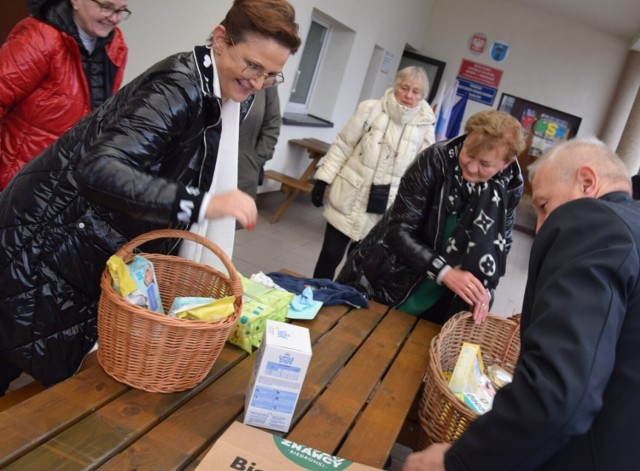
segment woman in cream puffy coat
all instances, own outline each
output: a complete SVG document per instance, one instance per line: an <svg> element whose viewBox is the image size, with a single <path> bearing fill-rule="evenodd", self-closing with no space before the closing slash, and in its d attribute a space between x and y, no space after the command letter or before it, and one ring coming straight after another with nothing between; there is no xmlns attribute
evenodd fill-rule
<svg viewBox="0 0 640 471"><path fill-rule="evenodd" d="M322 206L326 186L330 185L327 205L323 213L327 223L322 249L312 277L333 279L336 270L350 243L351 248L367 234L380 218L385 209L393 203L402 175L420 151L434 143L435 114L424 99L430 86L425 72L421 67L410 66L399 71L395 79L394 87L387 90L381 100L366 100L359 104L355 114L340 132L331 146L315 176L317 181L312 192L312 201L317 206ZM386 205L374 212L367 212L371 185L389 185Z"/></svg>

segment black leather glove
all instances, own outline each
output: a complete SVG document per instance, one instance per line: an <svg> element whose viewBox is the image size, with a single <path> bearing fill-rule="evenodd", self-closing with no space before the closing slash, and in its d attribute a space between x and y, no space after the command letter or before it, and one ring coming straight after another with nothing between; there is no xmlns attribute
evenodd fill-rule
<svg viewBox="0 0 640 471"><path fill-rule="evenodd" d="M324 193L328 184L325 182L317 179L311 192L311 200L314 206L319 207L323 206Z"/></svg>

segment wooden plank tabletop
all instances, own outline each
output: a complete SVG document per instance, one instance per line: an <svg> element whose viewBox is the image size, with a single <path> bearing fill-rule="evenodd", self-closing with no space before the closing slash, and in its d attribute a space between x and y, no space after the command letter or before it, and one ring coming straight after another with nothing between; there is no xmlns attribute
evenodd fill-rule
<svg viewBox="0 0 640 471"><path fill-rule="evenodd" d="M0 413L0 468L5 469L6 464L54 436L71 425L79 421L126 391L130 388L112 379L99 367L83 370L76 375L74 381L60 383L15 406ZM65 401L72 396L75 401Z"/></svg>
<svg viewBox="0 0 640 471"><path fill-rule="evenodd" d="M372 398L345 441L337 452L337 456L356 462L365 462L372 466L382 468L391 452L391 446L397 439L414 400L422 391L423 378L429 362L429 348L431 341L440 331L440 326L423 320L418 320L413 330ZM386 318L395 318L396 311L392 311Z"/></svg>
<svg viewBox="0 0 640 471"><path fill-rule="evenodd" d="M146 392L131 388L110 378L98 364L90 366L73 377L5 411L0 414L0 468L13 470L32 469L78 470L101 469L193 469L215 441L234 420L242 420L246 388L252 373L256 355L250 355L235 346L226 344L205 381L191 390L168 394ZM313 350L311 361L288 434L277 433L292 440L347 459L379 467L383 466L421 382L428 358L428 345L438 327L397 311L388 312L387 306L372 302L369 308L355 309L348 306L323 307L321 313L314 320L293 322L309 329Z"/></svg>
<svg viewBox="0 0 640 471"><path fill-rule="evenodd" d="M367 338L363 345L345 367L340 369L339 374L320 398L286 437L291 440L335 455L356 417L382 377L390 363L396 356L397 350L414 325L417 318L405 315L401 316L386 316L382 321L380 327ZM336 336L336 346L350 344L346 339ZM362 322L365 313L353 311L352 315Z"/></svg>
<svg viewBox="0 0 640 471"><path fill-rule="evenodd" d="M246 388L252 372L255 359L255 354L244 360L218 381L211 385L181 409L145 435L131 448L121 453L105 465L103 469L159 469L165 467L169 469L177 469L186 465L208 447L226 428L230 423L241 415L244 405ZM314 320L299 324L309 328L312 345L316 344L321 337L335 325L349 309L346 305L323 308L322 316L317 316ZM155 450L150 454L148 450Z"/></svg>
<svg viewBox="0 0 640 471"><path fill-rule="evenodd" d="M5 444L0 442L0 466L4 469L93 469L142 436L151 428L175 411L204 388L248 355L236 347L225 345L212 370L202 383L191 390L174 394L149 393L129 387L110 378L99 365L93 367L49 389L20 405L22 410L32 414L32 402L44 399L51 407L40 409L40 420L45 424L53 424L53 428L45 432L42 428L34 432L41 437L21 447L17 453L5 448ZM103 395L108 402L93 407L90 403L78 404L85 391L72 390L64 396L65 387L82 384L82 375L97 375L100 381L114 383L119 389L120 394ZM8 425L3 421L4 414L16 411L11 409L0 415L0 436ZM43 438L50 439L45 447L34 447L43 442ZM65 406L75 410L76 414L66 410L58 411ZM25 455L14 461L15 456ZM23 422L21 413L17 419ZM82 412L82 417L77 417Z"/></svg>

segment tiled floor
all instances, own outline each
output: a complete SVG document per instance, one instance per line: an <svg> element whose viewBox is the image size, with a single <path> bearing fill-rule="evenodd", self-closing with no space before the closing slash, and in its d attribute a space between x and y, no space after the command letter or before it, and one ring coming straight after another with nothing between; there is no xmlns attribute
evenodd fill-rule
<svg viewBox="0 0 640 471"><path fill-rule="evenodd" d="M239 272L246 276L261 271L266 273L284 268L289 269L311 278L324 236L325 221L322 216L322 208L317 208L312 205L308 194L299 195L280 221L271 225L270 220L284 199L284 195L278 191L259 195L257 201L259 213L259 222L253 231L239 230L236 234L236 241L232 261ZM506 276L500 281L492 311L505 317L521 311L528 259L532 236L520 231L513 231L513 246L508 259ZM401 445L396 445L393 450L389 471L400 471L405 458L411 450ZM30 381L30 377L23 375L10 386L12 390ZM524 223L530 225L530 215L525 215Z"/></svg>

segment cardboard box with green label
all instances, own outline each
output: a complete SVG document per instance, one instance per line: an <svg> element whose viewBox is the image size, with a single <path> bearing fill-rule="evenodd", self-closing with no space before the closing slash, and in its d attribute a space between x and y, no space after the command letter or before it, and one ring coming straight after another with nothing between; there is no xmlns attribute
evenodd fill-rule
<svg viewBox="0 0 640 471"><path fill-rule="evenodd" d="M302 470L319 471L374 471L378 469L334 456L265 432L253 427L235 421L217 441L198 466L195 471L222 471L226 470L247 471L298 471Z"/></svg>

